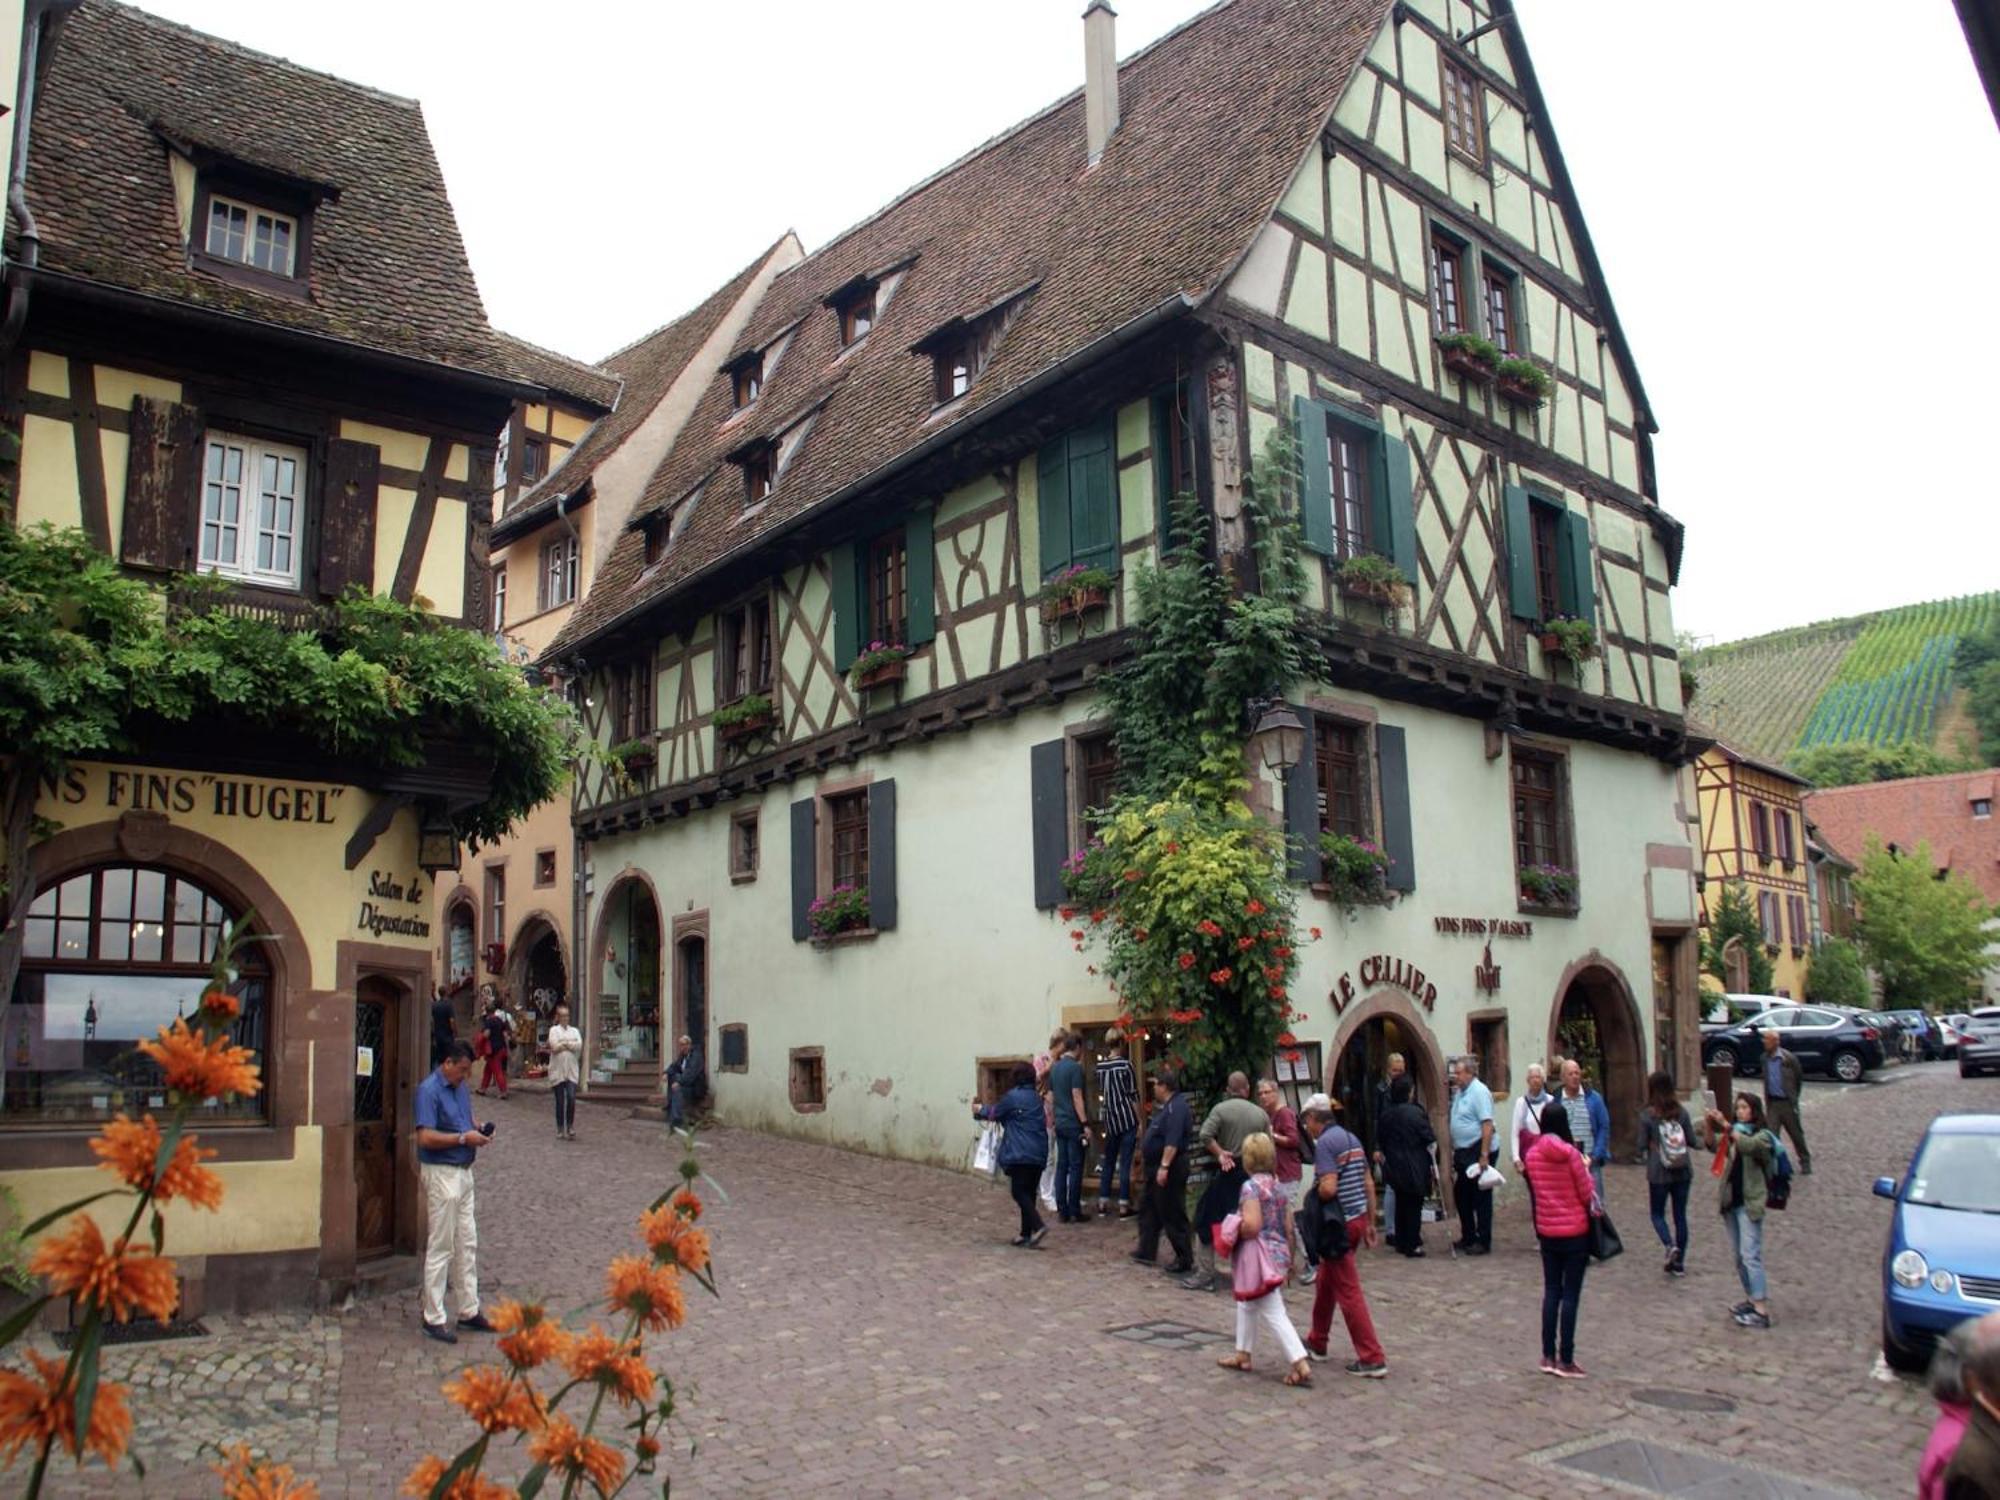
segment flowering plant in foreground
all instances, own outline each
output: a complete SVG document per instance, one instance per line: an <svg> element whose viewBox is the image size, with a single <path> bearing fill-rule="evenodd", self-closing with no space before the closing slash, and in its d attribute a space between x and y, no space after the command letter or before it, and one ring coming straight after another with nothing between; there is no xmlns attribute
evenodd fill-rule
<svg viewBox="0 0 2000 1500"><path fill-rule="evenodd" d="M645 1363L644 1336L680 1327L685 1317L684 1278L691 1278L715 1296L708 1232L698 1227L703 1205L693 1188L700 1171L690 1137L678 1184L662 1193L638 1219L635 1253L618 1256L609 1264L602 1307L620 1325L614 1334L594 1319L581 1333L561 1326L538 1302L501 1301L487 1311L499 1335L501 1363L469 1366L444 1384L443 1391L480 1431L451 1461L428 1455L407 1475L402 1494L426 1500L530 1500L559 1479L561 1497L616 1494L637 1474L651 1473L676 1406L673 1385ZM512 1489L488 1479L482 1473L496 1438L526 1446L531 1465ZM580 1428L564 1405L589 1401ZM628 1438L616 1442L599 1435L615 1420ZM547 1395L538 1380L556 1386ZM628 1474L626 1448L634 1463Z"/></svg>
<svg viewBox="0 0 2000 1500"><path fill-rule="evenodd" d="M185 1129L190 1110L209 1101L256 1094L262 1086L250 1051L231 1042L241 1002L229 992L235 954L254 937L247 917L223 930L212 959L210 979L191 1020L179 1018L137 1048L157 1065L174 1108L165 1129L150 1112L136 1121L122 1114L104 1125L90 1147L122 1184L68 1203L23 1226L22 1237L30 1240L65 1218L67 1222L38 1245L28 1269L49 1287L0 1325L0 1349L20 1340L53 1297L69 1298L76 1311L75 1340L66 1360L26 1350L26 1367L0 1369L0 1465L10 1466L26 1453L34 1459L23 1495L38 1497L52 1457L67 1452L80 1467L91 1454L115 1468L129 1444L133 1423L126 1386L100 1380L100 1353L106 1322L126 1322L136 1313L166 1322L181 1300L174 1265L164 1254L163 1204L176 1200L214 1212L224 1196L221 1179L202 1163L216 1154ZM268 1500L310 1500L316 1490L295 1484L289 1470L263 1468L241 1447L223 1473L226 1494ZM110 1222L129 1201L125 1223L108 1240L96 1217L80 1211L109 1199ZM148 1225L150 1244L136 1243L142 1224Z"/></svg>

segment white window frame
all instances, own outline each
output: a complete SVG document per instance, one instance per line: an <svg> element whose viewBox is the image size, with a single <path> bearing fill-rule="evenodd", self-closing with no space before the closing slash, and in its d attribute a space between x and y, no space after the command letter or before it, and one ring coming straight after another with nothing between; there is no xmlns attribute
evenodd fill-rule
<svg viewBox="0 0 2000 1500"><path fill-rule="evenodd" d="M296 272L300 227L296 216L281 213L244 200L212 193L209 197L208 222L202 226L204 252L215 259L242 265L272 275L294 279ZM282 266L259 264L256 258L256 238L262 224L269 224L273 231L281 225L285 227L286 239ZM226 235L220 248L215 236L215 216L218 207L243 214L242 253L234 255L228 251Z"/></svg>
<svg viewBox="0 0 2000 1500"><path fill-rule="evenodd" d="M302 448L211 428L204 437L197 549L199 570L268 586L298 590L301 580L309 454ZM290 463L293 481L290 493L262 490L261 479L267 461L277 465L276 476ZM275 559L281 543L288 552L288 566L260 566L256 560L258 542L269 536ZM238 478L233 484L228 480L227 454L239 454ZM281 503L290 502L289 527L281 525ZM213 467L218 449L224 456L224 468L218 473ZM263 500L268 496L273 502L267 523Z"/></svg>
<svg viewBox="0 0 2000 1500"><path fill-rule="evenodd" d="M539 603L542 611L574 603L578 593L580 548L577 536L564 535L544 544L540 553Z"/></svg>
<svg viewBox="0 0 2000 1500"><path fill-rule="evenodd" d="M504 630L506 623L507 583L507 568L503 563L492 568L493 590L492 629L497 638Z"/></svg>

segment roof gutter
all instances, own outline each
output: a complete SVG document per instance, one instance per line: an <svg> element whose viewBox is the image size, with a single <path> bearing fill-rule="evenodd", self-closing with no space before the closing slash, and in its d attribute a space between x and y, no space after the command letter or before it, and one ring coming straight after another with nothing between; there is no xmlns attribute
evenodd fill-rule
<svg viewBox="0 0 2000 1500"><path fill-rule="evenodd" d="M1178 291L1151 309L1050 365L993 402L964 415L878 469L830 495L759 539L760 546L776 543L854 497L888 483L957 440L968 429L1002 415L1083 368L1126 347L1195 308L1194 299ZM612 617L566 646L558 659L574 660L581 648L605 637L620 625L704 581L736 559L727 554L685 578L671 593Z"/></svg>
<svg viewBox="0 0 2000 1500"><path fill-rule="evenodd" d="M23 41L18 80L10 172L6 188L6 202L19 227L19 263L25 270L34 270L39 260L40 239L38 223L25 195L25 182L38 80L45 63L42 45L44 35L82 0L27 0L23 22ZM26 320L30 287L17 281L9 289L4 321L0 321L0 360L15 346ZM53 58L53 35L47 56Z"/></svg>

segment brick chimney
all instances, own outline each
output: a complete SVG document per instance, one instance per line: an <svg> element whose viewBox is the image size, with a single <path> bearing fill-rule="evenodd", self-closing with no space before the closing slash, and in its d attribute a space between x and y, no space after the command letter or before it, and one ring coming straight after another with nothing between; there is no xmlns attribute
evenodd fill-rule
<svg viewBox="0 0 2000 1500"><path fill-rule="evenodd" d="M1107 0L1092 0L1084 13L1086 64L1085 102L1089 164L1094 166L1102 156L1108 142L1120 124L1118 76L1115 41L1115 12Z"/></svg>

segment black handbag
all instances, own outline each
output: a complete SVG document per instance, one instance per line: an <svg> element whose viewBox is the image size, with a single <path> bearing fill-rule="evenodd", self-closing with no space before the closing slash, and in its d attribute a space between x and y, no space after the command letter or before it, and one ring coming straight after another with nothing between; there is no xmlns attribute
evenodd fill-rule
<svg viewBox="0 0 2000 1500"><path fill-rule="evenodd" d="M1346 1219L1341 1211L1338 1196L1329 1200L1320 1198L1316 1182L1308 1191L1305 1204L1299 1214L1301 1235L1312 1248L1318 1260L1334 1260L1349 1253L1352 1247Z"/></svg>
<svg viewBox="0 0 2000 1500"><path fill-rule="evenodd" d="M1616 1257L1624 1252L1622 1240L1607 1213L1601 1213L1591 1218L1589 1253L1592 1259L1602 1262Z"/></svg>

